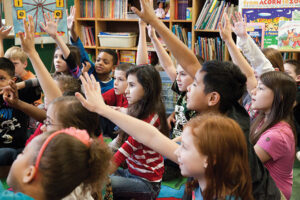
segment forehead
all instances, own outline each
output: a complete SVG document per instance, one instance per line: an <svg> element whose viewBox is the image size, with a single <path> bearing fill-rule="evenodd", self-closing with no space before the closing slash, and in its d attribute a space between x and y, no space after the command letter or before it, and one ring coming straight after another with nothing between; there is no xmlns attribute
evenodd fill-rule
<svg viewBox="0 0 300 200"><path fill-rule="evenodd" d="M62 49L56 49L55 52L55 54L63 54L61 50Z"/></svg>
<svg viewBox="0 0 300 200"><path fill-rule="evenodd" d="M122 77L120 76L125 77L126 77L126 72L125 72L121 70L116 69L114 73L115 76L118 77Z"/></svg>
<svg viewBox="0 0 300 200"><path fill-rule="evenodd" d="M0 69L0 75L6 77L10 77L8 78L12 77L5 71Z"/></svg>
<svg viewBox="0 0 300 200"><path fill-rule="evenodd" d="M127 82L138 82L137 78L135 74L129 74L127 78Z"/></svg>
<svg viewBox="0 0 300 200"><path fill-rule="evenodd" d="M9 59L13 62L20 62L22 61L18 58L11 58Z"/></svg>
<svg viewBox="0 0 300 200"><path fill-rule="evenodd" d="M111 60L112 61L113 60L113 56L108 53L104 52L100 52L97 58L106 59L107 60Z"/></svg>
<svg viewBox="0 0 300 200"><path fill-rule="evenodd" d="M295 66L291 64L287 63L284 64L284 69L290 71L295 71Z"/></svg>
<svg viewBox="0 0 300 200"><path fill-rule="evenodd" d="M193 143L193 139L192 130L189 126L187 126L183 129L182 136L182 142L186 144L191 144Z"/></svg>

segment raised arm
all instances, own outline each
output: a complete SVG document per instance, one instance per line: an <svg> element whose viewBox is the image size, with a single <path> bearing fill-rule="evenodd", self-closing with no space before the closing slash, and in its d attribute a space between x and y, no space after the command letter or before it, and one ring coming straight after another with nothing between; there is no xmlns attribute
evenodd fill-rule
<svg viewBox="0 0 300 200"><path fill-rule="evenodd" d="M249 60L251 66L255 71L258 76L259 76L264 73L275 70L270 62L265 56L263 53L255 43L251 37L247 34L246 27L246 15L243 20L241 13L237 12L236 11L235 16L232 16L233 24L234 25L232 29L239 38L238 43L238 45L241 49L246 58Z"/></svg>
<svg viewBox="0 0 300 200"><path fill-rule="evenodd" d="M3 57L4 55L4 50L3 41L6 37L7 38L8 35L12 28L13 27L9 27L9 28L5 30L4 28L6 27L2 26L0 29L0 57Z"/></svg>
<svg viewBox="0 0 300 200"><path fill-rule="evenodd" d="M139 38L137 50L137 59L136 64L139 65L148 64L148 55L146 39L146 23L140 19L139 20Z"/></svg>
<svg viewBox="0 0 300 200"><path fill-rule="evenodd" d="M111 108L105 104L102 98L100 90L100 86L92 74L90 78L86 72L83 76L80 77L84 88L86 99L80 93L76 93L76 97L81 101L82 105L91 111L99 114L108 119L117 125L128 134L134 137L138 142L142 143L155 151L167 157L173 161L178 162L176 157L174 153L179 145L169 139L160 132L154 127L150 124L143 121L122 113Z"/></svg>
<svg viewBox="0 0 300 200"><path fill-rule="evenodd" d="M40 122L44 122L42 121L46 119L46 111L38 108L35 106L31 104L25 102L19 99L18 94L18 90L17 85L15 82L11 81L9 83L9 87L4 88L3 94L3 98L5 101L7 103L12 107L21 111L25 113L29 116Z"/></svg>
<svg viewBox="0 0 300 200"><path fill-rule="evenodd" d="M141 10L136 9L138 8L133 7L131 8L133 12L137 14L141 19L155 28L166 44L168 48L176 59L177 61L190 76L194 77L197 71L197 70L201 69L201 65L192 51L182 42L166 27L162 21L157 18L150 2L150 0L140 0Z"/></svg>
<svg viewBox="0 0 300 200"><path fill-rule="evenodd" d="M223 27L221 23L219 23L220 36L225 42L233 62L237 65L246 76L247 78L247 90L249 94L251 94L251 90L255 88L257 85L257 80L256 80L254 72L250 65L247 61L243 56L235 44L232 37L232 30L231 32L232 27L230 23L229 19L226 13L224 14L225 20L224 26Z"/></svg>
<svg viewBox="0 0 300 200"><path fill-rule="evenodd" d="M75 18L76 7L75 6L71 6L70 9L70 14L69 16L68 9L66 10L67 18L67 27L70 32L71 38L72 40L76 42L78 40L78 36L75 30L74 22Z"/></svg>
<svg viewBox="0 0 300 200"><path fill-rule="evenodd" d="M168 75L172 82L174 82L176 79L177 74L176 73L176 68L173 63L170 57L164 48L161 43L158 39L156 35L155 30L150 24L147 28L148 28L148 34L150 38L155 50L157 54L161 65L165 71Z"/></svg>
<svg viewBox="0 0 300 200"><path fill-rule="evenodd" d="M54 81L51 76L44 64L40 58L35 48L34 37L34 24L33 19L31 15L28 15L28 20L29 18L28 25L25 19L24 18L23 23L25 34L20 32L19 35L20 35L21 43L22 48L24 51L28 56L32 64L42 89L45 95L49 101L50 102L54 99L62 95L62 94L59 88Z"/></svg>
<svg viewBox="0 0 300 200"><path fill-rule="evenodd" d="M61 50L63 54L64 59L67 59L70 53L70 51L69 49L63 40L58 34L57 32L57 28L59 20L57 18L55 21L54 13L52 13L52 17L49 13L44 13L44 16L46 21L46 25L43 23L42 22L40 23L43 29L54 39L56 43L59 47Z"/></svg>

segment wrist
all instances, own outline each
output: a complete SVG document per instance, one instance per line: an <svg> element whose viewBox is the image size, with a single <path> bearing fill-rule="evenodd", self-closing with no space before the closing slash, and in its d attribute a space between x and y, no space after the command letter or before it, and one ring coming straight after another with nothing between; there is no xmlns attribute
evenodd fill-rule
<svg viewBox="0 0 300 200"><path fill-rule="evenodd" d="M247 39L248 35L249 34L245 33L240 35L239 34L240 39L245 40Z"/></svg>

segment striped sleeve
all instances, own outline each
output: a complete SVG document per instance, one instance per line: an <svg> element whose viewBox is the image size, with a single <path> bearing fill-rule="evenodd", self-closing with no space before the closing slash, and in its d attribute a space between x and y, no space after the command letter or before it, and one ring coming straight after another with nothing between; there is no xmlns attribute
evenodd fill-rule
<svg viewBox="0 0 300 200"><path fill-rule="evenodd" d="M140 143L137 143L130 135L127 140L118 150L115 154L114 157L114 161L117 166L118 166L125 161L126 158L129 158L132 153L137 150L138 146L136 146Z"/></svg>

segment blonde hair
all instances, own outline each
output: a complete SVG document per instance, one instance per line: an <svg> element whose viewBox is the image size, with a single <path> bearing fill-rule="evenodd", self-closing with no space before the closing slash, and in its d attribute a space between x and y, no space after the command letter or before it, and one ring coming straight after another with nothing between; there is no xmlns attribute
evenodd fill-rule
<svg viewBox="0 0 300 200"><path fill-rule="evenodd" d="M9 59L19 59L23 64L27 61L27 57L28 58L26 54L22 49L23 48L21 48L17 46L14 46L10 48L5 52L4 58L5 57Z"/></svg>

